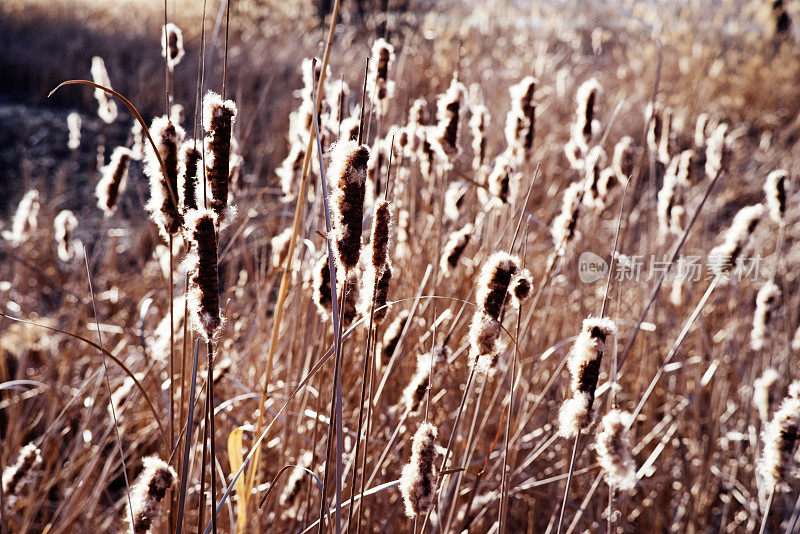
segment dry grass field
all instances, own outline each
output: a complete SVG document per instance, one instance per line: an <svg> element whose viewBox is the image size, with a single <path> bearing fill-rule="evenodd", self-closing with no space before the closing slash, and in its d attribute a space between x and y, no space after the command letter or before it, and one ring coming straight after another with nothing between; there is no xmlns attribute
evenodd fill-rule
<svg viewBox="0 0 800 534"><path fill-rule="evenodd" d="M800 532L800 370L800 186L797 163L800 132L800 7L780 0L583 1L271 0L119 0L7 0L0 4L0 515L2 533L174 532L533 532Z"/></svg>

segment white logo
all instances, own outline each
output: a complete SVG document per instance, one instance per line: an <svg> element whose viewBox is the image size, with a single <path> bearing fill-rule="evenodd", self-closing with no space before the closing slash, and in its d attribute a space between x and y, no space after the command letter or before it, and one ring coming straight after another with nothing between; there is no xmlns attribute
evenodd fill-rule
<svg viewBox="0 0 800 534"><path fill-rule="evenodd" d="M580 256L578 262L578 273L580 280L584 283L593 283L603 278L608 271L608 264L603 258L589 251L585 251Z"/></svg>

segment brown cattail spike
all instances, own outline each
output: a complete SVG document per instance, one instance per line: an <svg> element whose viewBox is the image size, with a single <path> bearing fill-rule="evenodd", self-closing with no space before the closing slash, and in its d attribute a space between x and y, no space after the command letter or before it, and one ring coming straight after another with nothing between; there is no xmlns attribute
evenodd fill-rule
<svg viewBox="0 0 800 534"><path fill-rule="evenodd" d="M188 213L186 224L186 237L191 243L191 251L187 258L187 272L189 272L189 284L188 303L191 314L194 329L207 341L212 340L217 336L223 323L220 312L218 288L218 274L216 232L216 215L212 210L201 209Z"/></svg>
<svg viewBox="0 0 800 534"><path fill-rule="evenodd" d="M595 443L598 461L604 472L607 483L615 489L624 492L632 490L636 485L636 476L635 463L631 450L631 443L628 428L632 414L615 410L611 410L603 417L601 425L602 429L597 435Z"/></svg>
<svg viewBox="0 0 800 534"><path fill-rule="evenodd" d="M73 239L73 234L78 224L77 220L73 213L68 210L62 210L54 219L54 224L55 238L57 246L57 254L60 260L64 262L70 262L76 255L80 246L80 242Z"/></svg>
<svg viewBox="0 0 800 534"><path fill-rule="evenodd" d="M116 206L119 195L124 191L127 179L129 165L132 158L132 153L129 149L122 147L116 147L112 153L110 163L101 169L101 178L97 185L96 194L98 205L103 211L107 217L112 214Z"/></svg>
<svg viewBox="0 0 800 534"><path fill-rule="evenodd" d="M781 226L785 224L784 218L786 210L787 195L786 190L786 181L789 173L781 168L770 173L767 177L764 187L767 208L771 219Z"/></svg>
<svg viewBox="0 0 800 534"><path fill-rule="evenodd" d="M800 434L800 399L791 394L793 390L796 392L798 383L796 382L790 387L790 396L785 398L770 422L766 424L760 436L764 444L761 458L758 463L758 471L766 487L767 492L783 492L789 489L787 482L789 473L793 470L792 462L794 454L794 447Z"/></svg>
<svg viewBox="0 0 800 534"><path fill-rule="evenodd" d="M373 43L372 52L373 61L370 62L369 73L367 79L367 91L372 101L377 117L385 116L388 109L388 102L392 98L394 91L394 83L388 80L388 75L390 64L394 59L394 48L382 38Z"/></svg>
<svg viewBox="0 0 800 534"><path fill-rule="evenodd" d="M447 91L439 97L437 104L438 135L437 140L446 154L451 157L460 150L458 143L460 122L463 111L463 105L466 95L466 90L463 84L454 78L451 83Z"/></svg>
<svg viewBox="0 0 800 534"><path fill-rule="evenodd" d="M184 130L171 122L168 117L162 116L153 120L150 130L164 166L162 170L161 164L150 146L147 151L145 171L150 179L150 199L146 206L164 239L168 239L169 235L175 234L180 228L182 223L182 218L177 206L178 196L178 148L184 135Z"/></svg>
<svg viewBox="0 0 800 534"><path fill-rule="evenodd" d="M179 200L181 209L184 216L190 211L198 208L197 190L198 186L199 178L202 174L202 155L199 149L197 149L194 141L185 141L181 147L180 160L180 181Z"/></svg>
<svg viewBox="0 0 800 534"><path fill-rule="evenodd" d="M714 274L718 276L727 275L730 270L736 266L737 261L749 242L751 236L763 215L764 209L762 203L742 208L734 218L732 225L726 232L723 243L712 249L709 255L709 266Z"/></svg>
<svg viewBox="0 0 800 534"><path fill-rule="evenodd" d="M144 469L131 488L130 500L132 505L127 511L125 519L130 526L131 517L133 522L132 528L135 533L147 533L159 523L160 518L163 514L162 503L167 492L176 482L177 476L172 468L157 457L146 457L143 461Z"/></svg>
<svg viewBox="0 0 800 534"><path fill-rule="evenodd" d="M400 487L405 503L406 516L413 518L426 514L433 503L436 480L436 471L435 467L437 430L435 426L427 422L420 425L414 436L412 447L412 453L409 463L404 466L401 477Z"/></svg>
<svg viewBox="0 0 800 534"><path fill-rule="evenodd" d="M217 215L217 224L221 225L234 215L228 204L232 131L238 108L232 100L224 100L216 93L209 91L204 98L204 126L207 138L206 145L206 173L211 191L210 207Z"/></svg>
<svg viewBox="0 0 800 534"><path fill-rule="evenodd" d="M565 437L574 437L591 423L592 417L592 408L600 370L600 366L606 346L608 336L616 332L616 327L613 321L607 318L594 318L590 317L583 321L582 329L574 345L568 360L568 367L572 378L570 386L571 395L563 404L559 413L559 434Z"/></svg>
<svg viewBox="0 0 800 534"><path fill-rule="evenodd" d="M6 505L13 509L23 496L22 491L24 487L32 482L36 474L36 470L42 464L41 451L33 443L29 443L21 449L14 464L5 468L2 478L2 487Z"/></svg>
<svg viewBox="0 0 800 534"><path fill-rule="evenodd" d="M334 189L332 196L333 227L331 236L335 246L336 260L345 272L351 272L358 264L361 246L361 237L367 166L370 155L369 147L350 141L340 141L332 148L331 161L327 175Z"/></svg>
<svg viewBox="0 0 800 534"><path fill-rule="evenodd" d="M175 66L180 62L184 55L183 39L181 29L173 23L167 23L166 26L162 26L161 36L162 56L166 58L168 67L170 71L174 70Z"/></svg>

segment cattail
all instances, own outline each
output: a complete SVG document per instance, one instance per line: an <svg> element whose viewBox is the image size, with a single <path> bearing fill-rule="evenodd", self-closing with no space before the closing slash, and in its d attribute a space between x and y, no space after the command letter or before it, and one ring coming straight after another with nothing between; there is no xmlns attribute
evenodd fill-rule
<svg viewBox="0 0 800 534"><path fill-rule="evenodd" d="M471 367L482 373L490 372L504 348L500 342L501 324L506 304L509 299L509 288L513 287L518 277L530 278L530 274L525 270L521 270L519 258L503 252L496 252L486 260L476 284L476 308L469 331L470 347L469 363ZM512 296L511 300L514 305L518 305L518 299Z"/></svg>
<svg viewBox="0 0 800 534"><path fill-rule="evenodd" d="M15 244L19 244L28 236L30 232L36 229L38 224L38 214L40 209L39 194L38 190L32 189L25 194L18 205L17 209L12 220L11 231L3 233L3 237Z"/></svg>
<svg viewBox="0 0 800 534"><path fill-rule="evenodd" d="M346 329L353 323L359 312L358 308L359 300L361 295L358 272L354 271L346 275L345 283L341 284L337 284L338 297L342 303L342 327ZM342 298L342 292L346 289L343 300Z"/></svg>
<svg viewBox="0 0 800 534"><path fill-rule="evenodd" d="M129 166L133 154L130 150L124 147L116 147L112 153L111 158L109 163L101 169L101 178L98 183L95 191L98 207L103 211L106 216L110 216L115 209L119 196L125 189Z"/></svg>
<svg viewBox="0 0 800 534"><path fill-rule="evenodd" d="M466 183L460 180L457 180L450 183L445 193L444 204L444 213L447 218L452 221L456 221L459 217L467 189Z"/></svg>
<svg viewBox="0 0 800 534"><path fill-rule="evenodd" d="M564 153L571 168L577 170L584 170L583 150L575 140L574 138L570 138L564 146Z"/></svg>
<svg viewBox="0 0 800 534"><path fill-rule="evenodd" d="M280 167L275 171L280 180L281 188L287 199L294 198L294 188L299 186L302 175L302 169L305 156L305 147L300 143L295 143L291 145L289 154L283 161Z"/></svg>
<svg viewBox="0 0 800 534"><path fill-rule="evenodd" d="M794 454L794 446L800 432L800 398L790 395L784 399L780 407L770 422L766 424L760 436L764 444L762 455L758 465L758 471L762 478L768 492L783 492L789 489L787 482L788 474L793 471L792 461Z"/></svg>
<svg viewBox="0 0 800 534"><path fill-rule="evenodd" d="M110 124L116 120L118 113L115 101L109 97L103 89L94 88L94 96L98 103L98 116L105 123ZM95 83L111 89L111 83L107 73L103 59L97 55L92 58L91 72L92 78Z"/></svg>
<svg viewBox="0 0 800 534"><path fill-rule="evenodd" d="M779 225L783 226L786 207L786 192L785 183L789 173L786 170L780 169L771 172L767 177L764 187L766 200L766 204L770 218Z"/></svg>
<svg viewBox="0 0 800 534"><path fill-rule="evenodd" d="M748 244L752 235L764 212L764 207L761 203L743 208L735 216L732 224L725 234L723 243L712 249L709 255L709 266L716 276L722 276L735 266L740 256Z"/></svg>
<svg viewBox="0 0 800 534"><path fill-rule="evenodd" d="M340 124L345 120L346 116L349 112L350 89L347 83L342 80L336 80L325 85L325 94L329 109L327 116L327 128L332 132L337 132Z"/></svg>
<svg viewBox="0 0 800 534"><path fill-rule="evenodd" d="M486 129L490 121L490 117L487 108L481 104L473 105L472 114L469 123L472 136L472 141L471 145L473 152L472 168L477 171L483 166L486 158Z"/></svg>
<svg viewBox="0 0 800 534"><path fill-rule="evenodd" d="M382 38L376 41L372 47L372 52L373 61L370 62L366 89L374 107L375 112L378 117L385 116L388 109L388 103L394 93L394 82L388 80L388 73L390 64L395 58L394 51L394 47Z"/></svg>
<svg viewBox="0 0 800 534"><path fill-rule="evenodd" d="M589 317L583 321L582 329L573 347L568 360L568 367L572 378L570 386L571 396L565 400L559 412L559 434L567 438L574 437L591 423L595 391L599 377L601 361L606 348L607 337L616 332L616 327L613 321L607 318L595 318Z"/></svg>
<svg viewBox="0 0 800 534"><path fill-rule="evenodd" d="M75 150L80 147L82 119L79 114L75 112L70 112L67 117L67 123L69 136L67 145L70 150Z"/></svg>
<svg viewBox="0 0 800 534"><path fill-rule="evenodd" d="M72 212L68 210L61 210L54 219L54 227L55 239L57 246L57 254L60 260L64 262L70 262L75 256L80 242L73 241L73 233L76 228L78 223L76 218Z"/></svg>
<svg viewBox="0 0 800 534"><path fill-rule="evenodd" d="M293 469L287 480L283 491L280 497L280 503L282 507L289 507L293 506L303 486L303 482L307 476L306 470L311 466L313 459L313 454L309 451L304 451L300 456L298 460L298 466Z"/></svg>
<svg viewBox="0 0 800 534"><path fill-rule="evenodd" d="M657 106L648 103L645 113L646 120L648 121L648 127L646 139L649 151L654 155L657 161L665 165L669 164L668 143L671 118L671 113L669 110L663 111Z"/></svg>
<svg viewBox="0 0 800 534"><path fill-rule="evenodd" d="M407 310L403 310L394 319L385 330L382 342L381 355L383 359L387 359L391 357L400 340L400 336L401 336L409 317L409 313Z"/></svg>
<svg viewBox="0 0 800 534"><path fill-rule="evenodd" d="M357 266L360 252L363 210L367 166L370 156L369 148L352 141L340 141L333 146L331 153L331 161L327 175L335 189L332 194L333 229L331 237L333 241L337 261L344 272L350 272Z"/></svg>
<svg viewBox="0 0 800 534"><path fill-rule="evenodd" d="M451 157L459 152L460 148L458 144L460 122L463 111L463 105L466 95L466 89L463 84L454 78L446 92L439 96L437 103L437 110L438 132L436 139L447 156Z"/></svg>
<svg viewBox="0 0 800 534"><path fill-rule="evenodd" d="M205 162L207 179L211 190L210 208L217 214L216 224L220 225L234 216L235 212L234 208L229 205L229 189L230 161L232 138L232 130L238 109L232 100L224 100L215 92L209 91L203 99L203 119L207 138Z"/></svg>
<svg viewBox="0 0 800 534"><path fill-rule="evenodd" d="M198 209L198 204L197 191L199 180L203 173L202 166L202 153L196 146L196 141L186 141L182 144L179 156L179 171L180 185L178 193L181 210L184 217L189 211Z"/></svg>
<svg viewBox="0 0 800 534"><path fill-rule="evenodd" d="M175 66L180 62L184 55L183 39L181 29L173 23L168 23L162 27L161 37L162 57L166 58L167 65L170 71L174 70Z"/></svg>
<svg viewBox="0 0 800 534"><path fill-rule="evenodd" d="M706 158L705 167L705 173L710 179L714 179L719 173L724 170L730 158L730 148L727 133L728 125L723 123L715 128L707 140L705 154Z"/></svg>
<svg viewBox="0 0 800 534"><path fill-rule="evenodd" d="M680 156L674 156L664 174L662 187L659 191L657 197L657 213L659 224L659 232L663 240L670 233L672 216L673 209L679 201L678 196L678 179L677 174L680 161Z"/></svg>
<svg viewBox="0 0 800 534"><path fill-rule="evenodd" d="M436 457L436 448L437 428L426 421L417 430L413 439L411 458L402 471L400 487L405 503L406 515L411 518L425 515L433 504L436 480L436 469L434 464Z"/></svg>
<svg viewBox="0 0 800 534"><path fill-rule="evenodd" d="M784 0L772 0L772 17L774 24L774 37L781 37L789 34L791 27L791 18L787 10Z"/></svg>
<svg viewBox="0 0 800 534"><path fill-rule="evenodd" d="M271 239L272 257L271 263L273 268L279 268L285 262L289 248L291 238L293 234L292 228L288 227L282 232Z"/></svg>
<svg viewBox="0 0 800 534"><path fill-rule="evenodd" d="M145 155L145 151L144 138L142 126L138 120L134 119L131 129L131 135L133 139L131 150L131 157L136 160L142 160Z"/></svg>
<svg viewBox="0 0 800 534"><path fill-rule="evenodd" d="M154 456L143 458L144 468L131 488L130 495L130 507L126 511L125 520L135 533L147 533L152 528L157 526L163 513L162 502L167 492L176 482L177 476L174 470L165 462ZM133 524L129 525L132 519Z"/></svg>
<svg viewBox="0 0 800 534"><path fill-rule="evenodd" d="M563 196L561 212L555 218L552 223L551 232L555 246L558 255L563 255L566 250L566 245L574 238L580 209L582 188L580 183L575 182L568 187Z"/></svg>
<svg viewBox="0 0 800 534"><path fill-rule="evenodd" d="M29 443L21 449L13 466L8 467L3 471L2 482L4 499L8 506L13 509L19 500L23 497L22 492L25 487L33 482L38 468L42 464L41 450L32 443Z"/></svg>
<svg viewBox="0 0 800 534"><path fill-rule="evenodd" d="M707 128L709 123L710 117L707 113L700 113L696 120L694 134L694 143L696 148L704 148L706 144Z"/></svg>
<svg viewBox="0 0 800 534"><path fill-rule="evenodd" d="M512 195L512 177L516 183L516 177L511 160L505 155L501 153L496 159L492 170L488 177L488 189L493 198L503 204L508 203Z"/></svg>
<svg viewBox="0 0 800 534"><path fill-rule="evenodd" d="M428 123L429 119L427 104L425 100L420 98L415 100L412 104L409 111L409 119L406 127L409 133L409 153L412 155L420 150L420 144L423 138L423 131Z"/></svg>
<svg viewBox="0 0 800 534"><path fill-rule="evenodd" d="M757 295L756 302L756 309L754 314L750 345L753 350L757 351L763 348L767 340L769 323L780 299L781 295L780 288L772 281L768 281L762 286Z"/></svg>
<svg viewBox="0 0 800 534"><path fill-rule="evenodd" d="M374 205L373 223L371 237L371 256L372 266L376 271L380 271L389 261L389 241L393 223L393 215L390 204L385 199L379 199Z"/></svg>
<svg viewBox="0 0 800 534"><path fill-rule="evenodd" d="M153 120L150 130L164 165L163 170L151 146L147 149L145 171L150 179L150 198L146 207L164 239L178 231L181 225L182 219L177 207L178 193L178 148L184 136L183 128L172 123L166 115Z"/></svg>
<svg viewBox="0 0 800 534"><path fill-rule="evenodd" d="M447 362L451 354L451 350L446 346L439 345L433 348L432 352L418 355L416 370L409 383L403 392L401 403L405 410L409 414L417 414L430 384L431 374L437 365Z"/></svg>
<svg viewBox="0 0 800 534"><path fill-rule="evenodd" d="M383 323L390 309L388 305L389 286L393 275L393 268L391 263L386 263L380 273L375 286L374 315L374 322L379 325Z"/></svg>
<svg viewBox="0 0 800 534"><path fill-rule="evenodd" d="M440 262L440 267L445 276L449 277L457 266L459 261L470 241L474 229L472 224L467 223L462 229L451 233L443 250Z"/></svg>
<svg viewBox="0 0 800 534"><path fill-rule="evenodd" d="M357 141L359 132L361 125L360 118L356 115L343 119L340 126L340 130L338 139L341 141Z"/></svg>
<svg viewBox="0 0 800 534"><path fill-rule="evenodd" d="M419 160L421 174L429 183L431 178L431 173L436 159L437 151L442 152L441 145L435 141L435 127L425 127L419 129L417 133L418 139L418 147L417 156Z"/></svg>
<svg viewBox="0 0 800 534"><path fill-rule="evenodd" d="M780 377L778 373L775 369L769 368L764 371L762 375L753 382L753 404L758 409L760 417L764 421L768 420L769 412L769 408L771 400L771 388Z"/></svg>
<svg viewBox="0 0 800 534"><path fill-rule="evenodd" d="M223 319L220 312L216 233L216 214L210 209L199 209L188 213L186 220L186 239L191 242L191 250L186 259L186 265L189 276L188 306L191 313L193 328L207 341L215 339L220 331L223 323Z"/></svg>
<svg viewBox="0 0 800 534"><path fill-rule="evenodd" d="M312 275L312 287L313 299L319 313L323 320L328 320L332 309L330 273L327 254L321 257L317 262L314 267Z"/></svg>
<svg viewBox="0 0 800 534"><path fill-rule="evenodd" d="M583 202L588 206L601 210L604 205L604 198L600 191L600 187L601 167L605 164L606 156L602 147L596 146L590 150L585 159L585 166L584 170L585 178L585 188Z"/></svg>
<svg viewBox="0 0 800 534"><path fill-rule="evenodd" d="M634 153L632 145L633 141L631 137L625 135L615 146L612 162L612 167L615 173L617 180L625 186L632 175L634 162Z"/></svg>
<svg viewBox="0 0 800 534"><path fill-rule="evenodd" d="M579 88L576 94L576 99L578 106L576 109L576 120L572 134L572 138L578 146L584 153L588 151L590 145L598 134L600 126L598 121L594 120L594 114L597 96L602 91L598 81L594 77L584 82Z"/></svg>
<svg viewBox="0 0 800 534"><path fill-rule="evenodd" d="M531 76L527 76L518 83L510 87L509 92L511 99L511 108L507 115L505 130L506 141L510 152L517 163L520 164L529 159L532 150L535 128L535 115L534 94L537 80Z"/></svg>
<svg viewBox="0 0 800 534"><path fill-rule="evenodd" d="M609 411L603 418L601 424L602 430L597 434L595 444L598 462L604 471L607 483L615 489L624 492L632 490L636 485L636 470L635 461L631 452L631 445L628 427L631 421L632 414L614 409Z"/></svg>

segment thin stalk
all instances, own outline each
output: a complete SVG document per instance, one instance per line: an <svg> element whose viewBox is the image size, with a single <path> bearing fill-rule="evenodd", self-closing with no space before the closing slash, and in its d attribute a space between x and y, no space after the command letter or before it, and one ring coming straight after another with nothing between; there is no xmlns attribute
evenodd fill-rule
<svg viewBox="0 0 800 534"><path fill-rule="evenodd" d="M766 530L767 521L773 500L775 492L773 488L770 492L761 523L759 531L759 534L764 534Z"/></svg>
<svg viewBox="0 0 800 534"><path fill-rule="evenodd" d="M571 480L573 476L575 462L577 453L579 437L581 436L579 431L576 436L573 444L571 458L565 488L564 494L561 505L557 528L557 534L560 534L562 530L562 526L568 497Z"/></svg>
<svg viewBox="0 0 800 534"><path fill-rule="evenodd" d="M207 385L208 415L210 426L209 432L210 442L209 450L210 456L211 494L212 512L211 516L212 526L212 531L217 534L216 513L217 504L216 491L216 484L215 431L214 396L213 369L213 364L214 354L212 341L208 341L207 348Z"/></svg>
<svg viewBox="0 0 800 534"><path fill-rule="evenodd" d="M178 510L177 523L177 534L181 534L183 529L183 518L187 485L188 481L189 459L191 444L191 438L193 430L193 421L194 409L188 410L183 461L181 472L181 483ZM190 407L193 408L195 399L195 393L199 347L199 339L195 344L190 395Z"/></svg>

